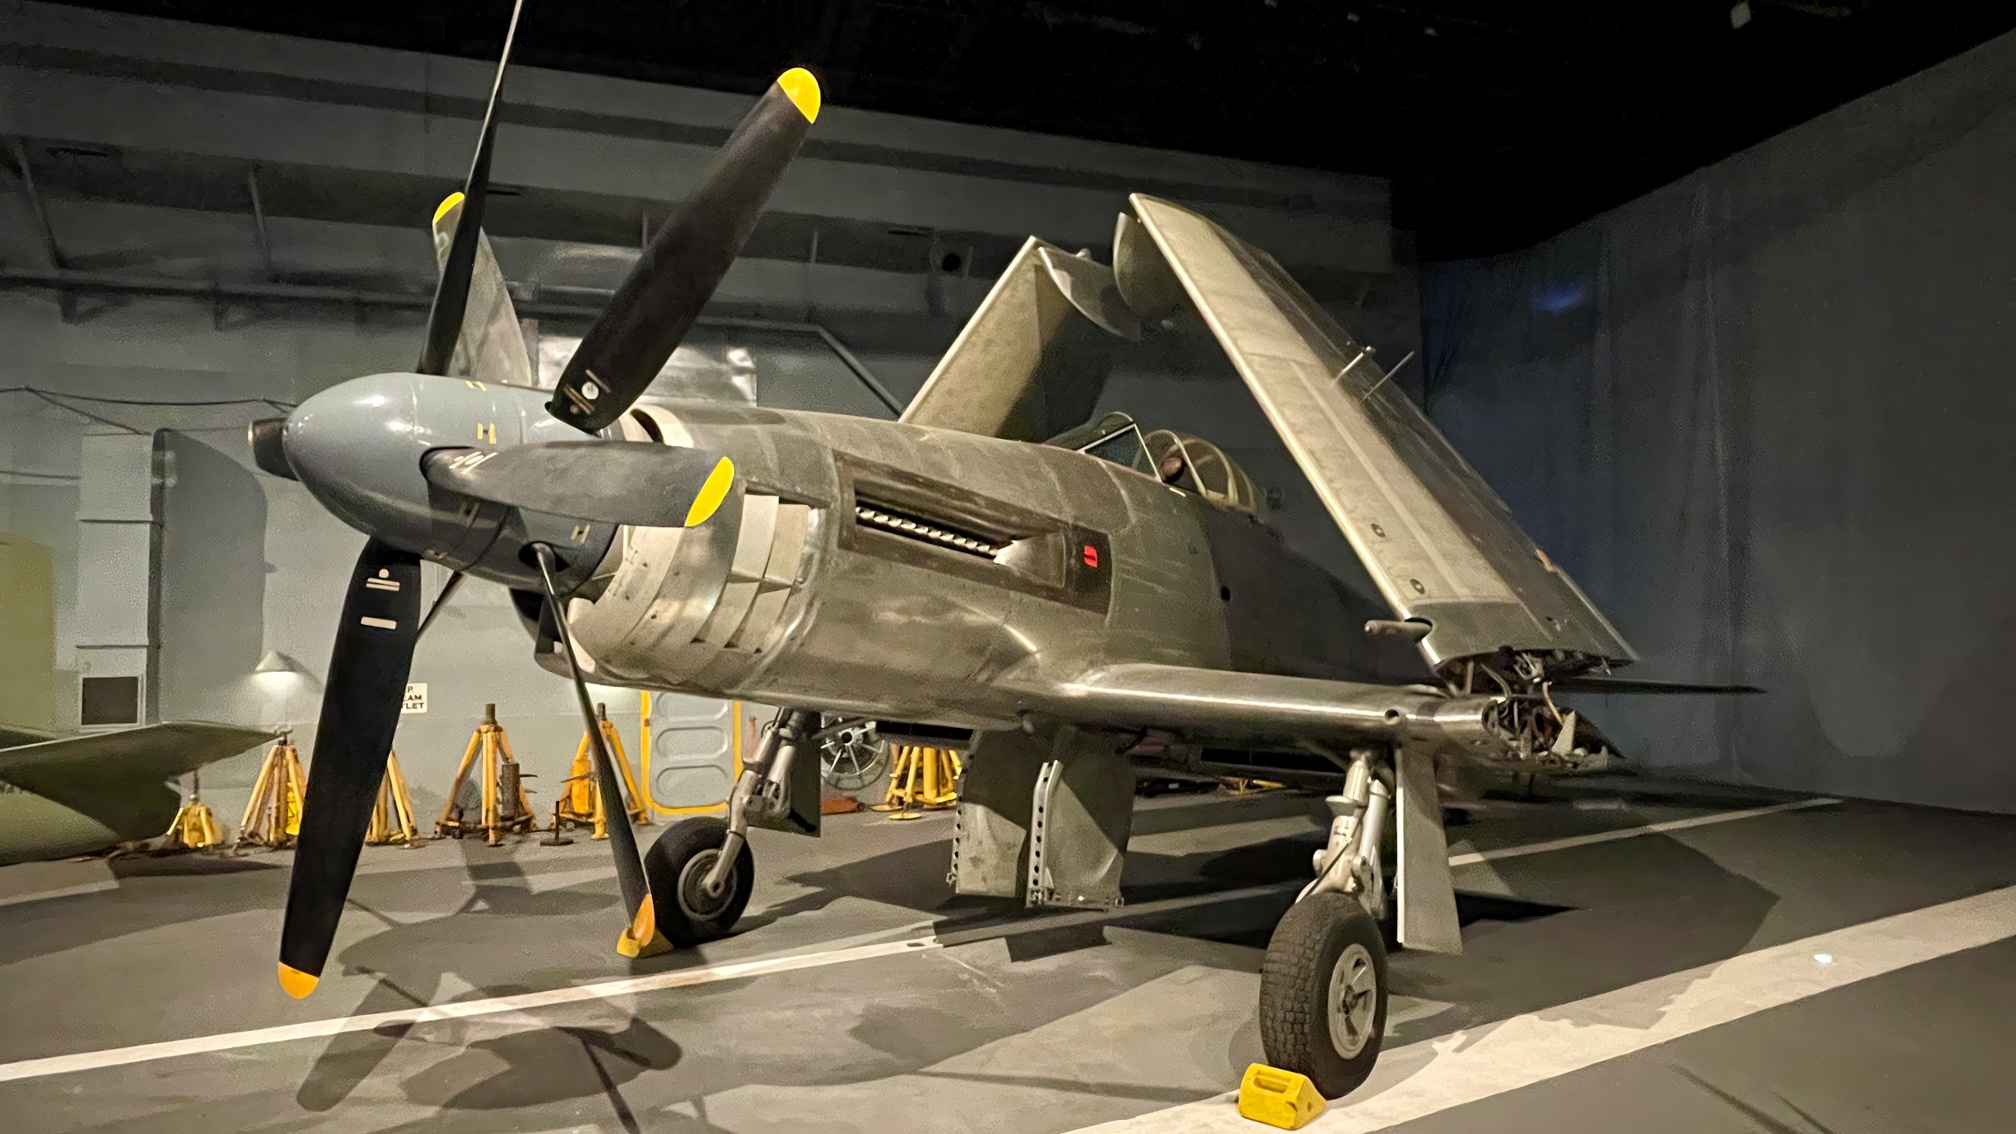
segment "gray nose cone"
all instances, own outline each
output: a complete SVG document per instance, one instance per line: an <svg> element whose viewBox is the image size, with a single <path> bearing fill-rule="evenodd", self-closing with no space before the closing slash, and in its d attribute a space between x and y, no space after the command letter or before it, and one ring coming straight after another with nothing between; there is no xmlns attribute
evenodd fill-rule
<svg viewBox="0 0 2016 1134"><path fill-rule="evenodd" d="M430 450L449 446L494 447L517 444L521 433L519 409L511 399L499 399L479 383L394 372L353 379L310 397L287 418L282 440L287 464L321 504L346 523L393 545L451 564L479 553L496 531L496 509L476 509L431 487L422 474L421 457Z"/></svg>
<svg viewBox="0 0 2016 1134"><path fill-rule="evenodd" d="M287 418L276 454L268 440L265 461L284 456L284 464L323 506L349 525L394 546L508 586L538 588L540 579L524 547L534 540L554 546L564 565L559 582L568 591L585 581L613 538L615 525L507 508L500 504L463 497L428 483L421 460L430 451L447 448L501 449L530 442L580 438L580 434L544 414L544 391L445 377L392 373L353 379L310 397Z"/></svg>
<svg viewBox="0 0 2016 1134"><path fill-rule="evenodd" d="M394 545L417 552L426 546L434 523L428 507L428 488L418 464L423 451L414 445L415 396L413 375L385 374L345 381L304 401L289 416L282 434L286 463L317 500L345 523Z"/></svg>

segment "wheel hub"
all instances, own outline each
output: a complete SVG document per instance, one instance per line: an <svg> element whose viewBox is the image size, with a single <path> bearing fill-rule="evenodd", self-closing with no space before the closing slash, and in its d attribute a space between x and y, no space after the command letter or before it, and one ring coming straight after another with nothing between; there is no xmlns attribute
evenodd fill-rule
<svg viewBox="0 0 2016 1134"><path fill-rule="evenodd" d="M855 791L873 783L882 772L886 754L872 724L863 724L841 729L827 738L821 746L822 773L828 784L841 791Z"/></svg>
<svg viewBox="0 0 2016 1134"><path fill-rule="evenodd" d="M725 906L737 882L731 874L719 895L709 895L703 883L720 854L719 849L708 849L695 854L681 870L678 882L676 899L681 910L690 920L707 920Z"/></svg>
<svg viewBox="0 0 2016 1134"><path fill-rule="evenodd" d="M1362 1052L1372 1037L1378 999L1377 974L1370 952L1360 944L1352 943L1344 949L1333 968L1328 988L1328 1024L1332 1045L1342 1058L1352 1059Z"/></svg>

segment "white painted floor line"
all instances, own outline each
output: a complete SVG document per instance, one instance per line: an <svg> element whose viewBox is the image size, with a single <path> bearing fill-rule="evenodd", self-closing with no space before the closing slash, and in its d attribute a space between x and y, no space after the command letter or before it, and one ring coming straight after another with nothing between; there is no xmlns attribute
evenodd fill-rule
<svg viewBox="0 0 2016 1134"><path fill-rule="evenodd" d="M1816 995L1959 952L2016 937L2016 886L1770 947L1550 1009L1416 1043L1385 1053L1371 1081L1303 1129L1317 1134L1366 1134L1541 1082ZM1162 1131L1253 1133L1255 1125L1237 1114L1234 1093L1088 1129L1106 1134L1151 1134Z"/></svg>
<svg viewBox="0 0 2016 1134"><path fill-rule="evenodd" d="M330 1019L0 1064L0 1082L42 1077L192 1055L370 1030L386 1026L470 1018L546 1008L585 1001L610 999L661 990L794 971L900 954L943 949L935 938L923 937L817 952L805 952L516 995Z"/></svg>
<svg viewBox="0 0 2016 1134"><path fill-rule="evenodd" d="M1131 919L1139 916L1278 893L1301 885L1294 881L1223 891L1212 891L1102 911L1067 911L1034 919L962 929L947 927L943 939L929 935L855 945L831 941L823 951L796 951L738 962L508 996L314 1021L0 1064L0 1082L50 1076L171 1058L338 1035L396 1025L488 1016L818 967L899 954L941 949L976 941L1070 925ZM1835 799L1809 799L1776 806L1702 816L1451 857L1451 865L1464 865L1836 803ZM927 923L877 932L873 937L928 928Z"/></svg>
<svg viewBox="0 0 2016 1134"><path fill-rule="evenodd" d="M1841 799L1817 797L1763 807L1703 815L1626 828L1455 855L1450 858L1450 866L1463 866L1633 838L1648 834L1670 832L1799 810L1838 804Z"/></svg>
<svg viewBox="0 0 2016 1134"><path fill-rule="evenodd" d="M117 889L119 883L115 880L107 879L58 889L18 894L0 897L0 906L16 905L81 895Z"/></svg>

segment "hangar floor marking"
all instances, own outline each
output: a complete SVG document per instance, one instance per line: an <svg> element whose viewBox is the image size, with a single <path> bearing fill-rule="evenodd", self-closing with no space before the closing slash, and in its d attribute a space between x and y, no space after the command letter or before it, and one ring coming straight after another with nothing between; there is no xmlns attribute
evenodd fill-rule
<svg viewBox="0 0 2016 1134"><path fill-rule="evenodd" d="M894 955L942 949L1005 936L1106 921L1123 920L1204 905L1271 895L1288 888L1285 883L1208 892L1113 909L1072 911L993 924L941 927L943 933L869 942L810 951L802 950L732 963L514 995L312 1021L0 1064L0 1082L44 1077L411 1024L518 1013L593 1000L603 1000L671 989L809 969ZM929 929L934 923L928 922L871 935L877 937Z"/></svg>
<svg viewBox="0 0 2016 1134"><path fill-rule="evenodd" d="M1305 1129L1319 1134L1353 1134L1381 1130L1550 1079L1906 967L2016 937L2016 887L2010 887L1773 946L1553 1008L1413 1044L1384 1054L1371 1080L1352 1098L1338 1103ZM1220 1131L1250 1134L1254 1125L1237 1114L1234 1093L1084 1129L1109 1134L1154 1134L1161 1131ZM1647 1018L1649 1027L1622 1025L1612 1021Z"/></svg>
<svg viewBox="0 0 2016 1134"><path fill-rule="evenodd" d="M935 938L921 937L815 952L804 952L707 967L487 999L313 1021L266 1028L0 1064L0 1082L56 1075L170 1058L377 1029L381 1027L502 1014L805 969L891 955L944 948Z"/></svg>
<svg viewBox="0 0 2016 1134"><path fill-rule="evenodd" d="M1451 856L1450 865L1454 867L1525 856L1631 838L1649 834L1670 832L1793 811L1838 804L1841 800L1827 797L1816 797L1769 806L1669 820L1643 825Z"/></svg>
<svg viewBox="0 0 2016 1134"><path fill-rule="evenodd" d="M1104 921L1119 921L1201 904L1242 900L1294 888L1298 883L1283 883L1210 892L1105 910L1068 911L996 925L942 927L942 936L921 936L812 950L802 950L744 961L507 996L319 1020L0 1064L0 1083L377 1029L382 1027L505 1014L826 966L892 955L947 948L987 938ZM1838 803L1832 798L1817 798L1760 808L1713 814L1452 856L1451 865L1466 865ZM921 923L911 929L928 929L932 923Z"/></svg>

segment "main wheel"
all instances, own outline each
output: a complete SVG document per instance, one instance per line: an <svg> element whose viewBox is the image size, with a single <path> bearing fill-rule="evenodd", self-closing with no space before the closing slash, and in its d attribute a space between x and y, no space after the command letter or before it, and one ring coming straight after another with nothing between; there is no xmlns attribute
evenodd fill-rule
<svg viewBox="0 0 2016 1134"><path fill-rule="evenodd" d="M1270 1065L1307 1075L1324 1098L1338 1098L1360 1086L1370 1074L1380 1051L1387 1013L1386 954L1379 927L1357 900L1347 895L1328 891L1316 893L1292 906L1272 934L1265 957L1259 999L1259 1025L1264 1050Z"/></svg>
<svg viewBox="0 0 2016 1134"><path fill-rule="evenodd" d="M820 756L823 779L827 786L841 792L859 791L876 782L887 771L888 757L887 747L879 740L873 722L862 722L834 733L821 743Z"/></svg>
<svg viewBox="0 0 2016 1134"><path fill-rule="evenodd" d="M676 946L690 946L721 938L730 933L747 905L753 886L753 855L746 843L739 851L721 895L709 896L701 884L720 856L727 824L712 816L682 819L665 830L645 853L643 864L655 907L659 931Z"/></svg>

